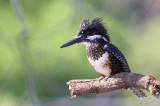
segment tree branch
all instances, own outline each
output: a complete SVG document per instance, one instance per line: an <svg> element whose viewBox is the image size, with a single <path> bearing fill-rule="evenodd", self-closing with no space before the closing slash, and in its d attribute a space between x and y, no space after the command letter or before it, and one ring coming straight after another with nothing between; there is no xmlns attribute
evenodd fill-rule
<svg viewBox="0 0 160 106"><path fill-rule="evenodd" d="M148 91L153 95L159 99L160 99L160 81L157 80L153 77L149 75L144 75L133 73L129 73L123 72L125 73L120 73L115 75L111 77L106 80L103 79L99 81L98 79L82 79L84 80L79 79L75 80L71 80L68 82L66 83L69 85L69 89L70 91L71 97L75 97L86 94L96 94L101 93L108 92L124 88L125 89L127 89L131 87L137 88L144 89Z"/></svg>

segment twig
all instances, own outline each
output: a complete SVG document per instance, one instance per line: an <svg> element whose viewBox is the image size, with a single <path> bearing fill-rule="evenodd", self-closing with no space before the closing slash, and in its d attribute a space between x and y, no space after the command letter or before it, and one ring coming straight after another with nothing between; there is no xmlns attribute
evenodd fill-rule
<svg viewBox="0 0 160 106"><path fill-rule="evenodd" d="M82 79L84 80L79 79L75 80L71 80L68 82L66 83L69 85L69 89L71 94L71 97L75 97L86 94L96 94L101 93L108 92L124 88L125 89L127 89L131 87L142 89L144 89L148 91L153 95L159 99L160 99L160 81L157 80L153 77L149 75L144 75L133 73L120 73L111 77L106 80L103 80L105 79L99 81L98 79Z"/></svg>
<svg viewBox="0 0 160 106"><path fill-rule="evenodd" d="M22 64L24 72L24 76L26 87L27 92L32 105L35 106L33 105L41 106L40 100L39 99L37 90L36 81L34 77L34 69L30 63L29 64L28 58L30 53L29 53L30 51L29 46L29 42L28 37L29 39L29 34L28 34L29 32L27 24L27 19L26 19L21 0L10 0L11 5L17 18L17 22L19 22L20 26L20 33L17 35L19 35L17 41L17 45L20 57L20 60Z"/></svg>

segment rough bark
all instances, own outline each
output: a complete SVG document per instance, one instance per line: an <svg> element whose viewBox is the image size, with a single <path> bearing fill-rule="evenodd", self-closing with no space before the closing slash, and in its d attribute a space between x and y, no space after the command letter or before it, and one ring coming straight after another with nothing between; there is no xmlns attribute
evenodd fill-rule
<svg viewBox="0 0 160 106"><path fill-rule="evenodd" d="M153 77L149 75L144 75L133 73L119 73L107 79L108 80L103 79L99 81L98 79L83 79L71 80L68 82L66 83L69 85L69 89L70 91L71 97L75 97L86 94L96 94L101 93L108 92L124 88L125 89L127 89L131 87L142 89L144 89L148 91L153 95L159 99L160 99L160 81L157 80Z"/></svg>

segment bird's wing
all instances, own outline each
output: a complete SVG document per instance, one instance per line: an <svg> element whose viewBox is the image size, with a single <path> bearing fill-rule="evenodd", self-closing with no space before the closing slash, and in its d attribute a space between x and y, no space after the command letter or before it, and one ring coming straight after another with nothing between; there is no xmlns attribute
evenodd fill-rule
<svg viewBox="0 0 160 106"><path fill-rule="evenodd" d="M108 43L104 46L104 50L108 52L111 59L112 68L113 68L116 73L123 72L130 72L130 69L126 60L123 54L122 53L117 47L110 43Z"/></svg>
<svg viewBox="0 0 160 106"><path fill-rule="evenodd" d="M108 43L104 46L104 50L105 50L109 53L109 57L110 56L112 60L111 59L112 67L116 73L123 72L130 72L130 69L126 60L124 56L120 50L112 44ZM144 92L140 89L131 87L131 89L134 93L136 95L140 98L146 98L146 96Z"/></svg>

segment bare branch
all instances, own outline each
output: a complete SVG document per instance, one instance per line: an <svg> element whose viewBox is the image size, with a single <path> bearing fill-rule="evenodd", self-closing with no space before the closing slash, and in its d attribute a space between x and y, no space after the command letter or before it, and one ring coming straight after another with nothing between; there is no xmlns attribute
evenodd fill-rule
<svg viewBox="0 0 160 106"><path fill-rule="evenodd" d="M148 91L152 94L159 99L160 99L160 81L158 81L153 77L149 75L144 75L133 73L120 73L111 77L106 80L103 80L105 79L99 81L98 79L86 79L80 80L82 79L72 80L66 83L69 85L69 89L72 97L75 97L86 94L96 94L101 93L108 92L124 88L125 89L127 89L131 87L142 89L144 89Z"/></svg>

